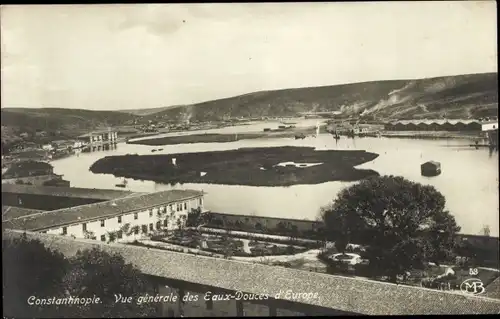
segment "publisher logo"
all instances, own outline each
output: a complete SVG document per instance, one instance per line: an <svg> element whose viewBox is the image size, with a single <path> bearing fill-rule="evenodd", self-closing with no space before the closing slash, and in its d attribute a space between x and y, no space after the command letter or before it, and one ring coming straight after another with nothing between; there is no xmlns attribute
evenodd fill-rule
<svg viewBox="0 0 500 319"><path fill-rule="evenodd" d="M473 295L479 295L485 292L484 284L483 283L480 279L476 278L471 278L466 280L461 284L460 289L463 293L465 293Z"/></svg>

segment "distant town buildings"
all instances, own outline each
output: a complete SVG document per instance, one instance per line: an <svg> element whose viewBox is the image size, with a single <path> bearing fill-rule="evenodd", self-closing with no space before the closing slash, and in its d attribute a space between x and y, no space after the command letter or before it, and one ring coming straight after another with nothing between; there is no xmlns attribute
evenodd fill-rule
<svg viewBox="0 0 500 319"><path fill-rule="evenodd" d="M479 132L492 129L498 129L498 122L496 121L463 120L402 120L384 124L384 129L388 131L475 131Z"/></svg>

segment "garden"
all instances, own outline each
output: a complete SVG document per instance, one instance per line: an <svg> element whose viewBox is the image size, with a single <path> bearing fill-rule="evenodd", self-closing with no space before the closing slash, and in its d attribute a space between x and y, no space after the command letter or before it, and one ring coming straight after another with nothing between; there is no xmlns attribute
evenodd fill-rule
<svg viewBox="0 0 500 319"><path fill-rule="evenodd" d="M227 257L233 256L242 257L255 257L268 256L293 255L307 251L309 248L289 242L285 243L275 242L264 240L258 240L249 236L240 236L248 238L242 238L226 233L213 234L199 231L192 229L187 229L183 230L174 230L168 233L151 236L151 240L181 246L187 247L210 253L221 254Z"/></svg>
<svg viewBox="0 0 500 319"><path fill-rule="evenodd" d="M469 262L464 262L462 257L457 257L455 264L451 265L437 265L431 262L422 269L412 269L397 277L397 283L406 285L426 287L427 288L445 290L459 290L462 283L467 279L476 278L482 281L485 287L499 276L500 272L492 269L478 267L474 269L474 264ZM330 260L328 256L339 252L334 248L321 251L318 255L318 259L324 262L327 266L326 272L330 274L349 276L360 276L382 281L389 281L389 278L385 276L378 276L375 268L367 263L363 263L351 265L337 261ZM367 257L361 248L356 248L348 247L345 252L359 254L363 259Z"/></svg>

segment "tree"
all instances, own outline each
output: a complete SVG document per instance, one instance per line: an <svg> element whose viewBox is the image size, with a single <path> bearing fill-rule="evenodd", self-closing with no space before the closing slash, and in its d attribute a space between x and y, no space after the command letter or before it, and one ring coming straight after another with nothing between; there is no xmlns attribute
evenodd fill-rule
<svg viewBox="0 0 500 319"><path fill-rule="evenodd" d="M89 318L135 317L150 316L156 314L156 310L153 304L147 303L137 304L138 297L145 294L154 295L154 291L140 271L131 264L126 263L120 254L110 254L96 248L78 252L70 261L71 267L63 279L66 295L81 298L90 298L94 296L99 296L102 302L85 306L81 305L66 307L67 314L72 317ZM126 303L116 302L115 294L127 297L132 297L133 303Z"/></svg>
<svg viewBox="0 0 500 319"><path fill-rule="evenodd" d="M456 246L455 235L460 229L457 225L453 216L445 209L445 197L433 187L412 182L401 177L383 176L365 180L341 191L333 204L322 209L322 218L331 238L368 245L366 253L374 272L383 275L389 276L392 281L396 281L397 276L412 268L422 269L431 261L438 264L443 261L453 259L453 251Z"/></svg>
<svg viewBox="0 0 500 319"><path fill-rule="evenodd" d="M201 208L197 208L195 209L191 209L187 216L186 225L188 227L195 227L199 225L202 223L201 210Z"/></svg>
<svg viewBox="0 0 500 319"><path fill-rule="evenodd" d="M490 236L490 229L489 225L484 225L482 229L482 235L486 236Z"/></svg>
<svg viewBox="0 0 500 319"><path fill-rule="evenodd" d="M57 307L53 307L30 305L27 304L29 296L37 296L41 298L46 296L55 297L62 295L62 278L69 265L63 255L46 248L39 240L28 240L24 235L22 238L10 239L3 239L2 244L3 266L3 301L4 307L3 311L4 317L30 317L34 318L47 317L58 317L58 311Z"/></svg>
<svg viewBox="0 0 500 319"><path fill-rule="evenodd" d="M289 231L290 237L291 240L294 241L298 238L299 232L297 225L292 225Z"/></svg>

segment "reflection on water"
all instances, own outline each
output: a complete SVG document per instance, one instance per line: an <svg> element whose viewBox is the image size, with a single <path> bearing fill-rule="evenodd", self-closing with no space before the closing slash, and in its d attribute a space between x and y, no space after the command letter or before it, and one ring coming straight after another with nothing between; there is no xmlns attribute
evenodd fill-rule
<svg viewBox="0 0 500 319"><path fill-rule="evenodd" d="M499 231L498 184L498 153L483 149L469 147L470 142L466 140L429 140L382 138L364 138L352 139L342 138L337 141L327 134L322 134L315 138L307 138L301 141L290 138L242 140L229 143L206 143L163 146L163 150L153 154L160 154L225 150L242 147L309 146L317 149L362 150L378 153L380 156L371 162L358 166L360 168L373 169L384 175L399 175L414 181L435 186L445 197L447 201L446 206L456 218L464 233L478 234L484 224L491 227L491 235L498 236ZM260 215L314 220L318 215L319 208L332 201L341 189L354 183L338 182L330 182L316 185L299 185L287 187L262 187L192 184L178 185L174 188L191 188L207 191L205 203L208 209L220 212ZM72 186L78 187L115 189L115 184L122 180L111 175L93 174L88 169L98 159L108 155L133 154L150 154L154 146L119 144L116 150L95 152L53 161L56 173L63 174L65 179L70 180ZM130 190L143 192L170 189L174 187L147 181L139 181L129 180L128 186ZM420 175L420 164L430 160L441 162L442 174L436 177L425 177Z"/></svg>

